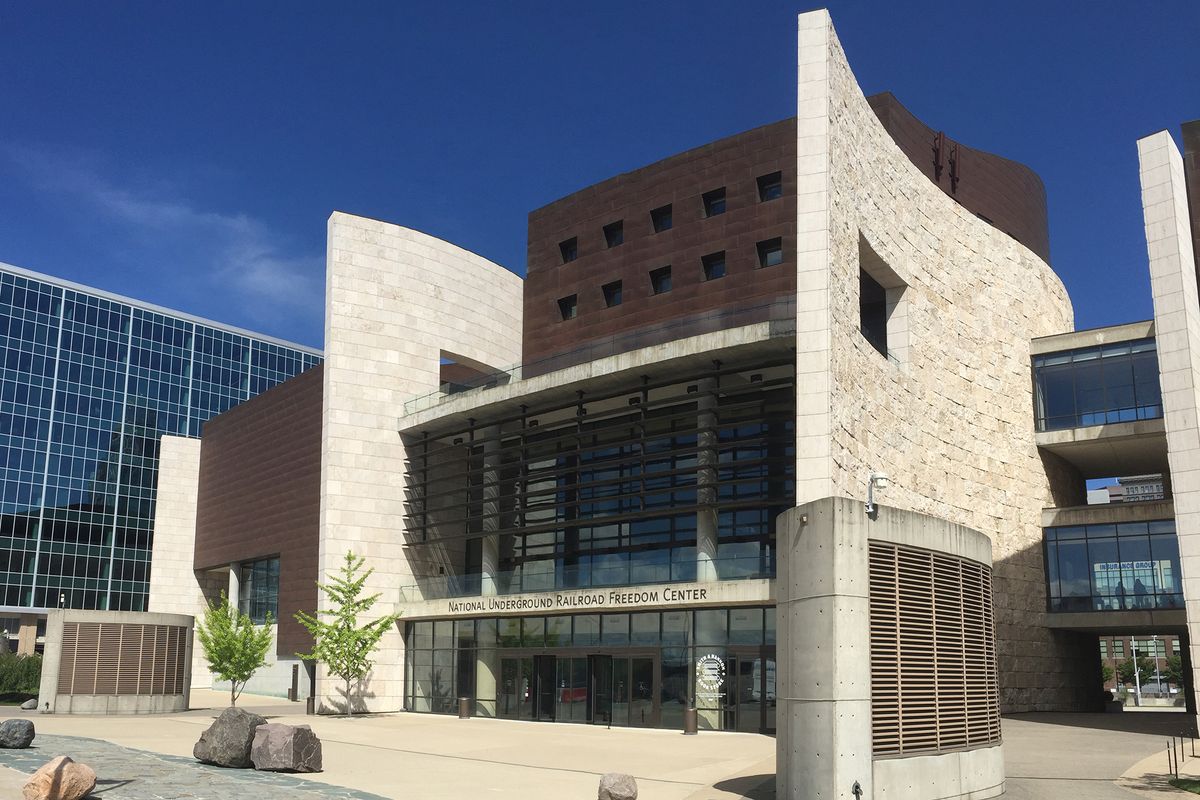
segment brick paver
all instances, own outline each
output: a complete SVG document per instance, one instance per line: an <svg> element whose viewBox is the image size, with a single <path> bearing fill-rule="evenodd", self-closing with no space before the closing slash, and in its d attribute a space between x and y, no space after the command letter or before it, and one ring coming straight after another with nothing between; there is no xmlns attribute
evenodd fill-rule
<svg viewBox="0 0 1200 800"><path fill-rule="evenodd" d="M329 798L345 798L351 800L386 800L379 795L311 781L285 774L221 768L202 764L192 759L137 750L96 739L70 736L38 734L32 747L22 750L0 749L0 764L28 774L58 755L66 755L93 768L97 774L97 786L95 794L108 800L260 800L325 800Z"/></svg>

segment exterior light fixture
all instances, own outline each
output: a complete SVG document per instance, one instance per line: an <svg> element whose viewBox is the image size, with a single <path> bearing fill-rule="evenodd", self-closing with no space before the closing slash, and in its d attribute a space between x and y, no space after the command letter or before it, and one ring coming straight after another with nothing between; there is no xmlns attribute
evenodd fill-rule
<svg viewBox="0 0 1200 800"><path fill-rule="evenodd" d="M876 508L874 502L874 493L875 489L884 490L889 486L890 478L886 473L880 472L870 472L868 482L867 500L865 506L865 510L868 515L872 515L876 513Z"/></svg>

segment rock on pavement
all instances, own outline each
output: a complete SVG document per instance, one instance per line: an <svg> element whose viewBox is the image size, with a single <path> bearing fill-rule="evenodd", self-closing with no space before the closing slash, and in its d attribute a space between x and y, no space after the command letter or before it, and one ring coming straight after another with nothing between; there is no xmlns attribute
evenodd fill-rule
<svg viewBox="0 0 1200 800"><path fill-rule="evenodd" d="M270 723L256 728L250 757L256 770L264 771L299 772L318 772L322 770L322 743L308 725L293 726L279 723Z"/></svg>
<svg viewBox="0 0 1200 800"><path fill-rule="evenodd" d="M598 800L637 800L638 792L636 781L631 775L619 773L607 773L601 777L598 793Z"/></svg>
<svg viewBox="0 0 1200 800"><path fill-rule="evenodd" d="M29 747L35 736L35 727L31 721L24 719L9 719L0 724L0 748L13 749L23 749Z"/></svg>
<svg viewBox="0 0 1200 800"><path fill-rule="evenodd" d="M256 730L259 726L266 724L266 719L259 715L232 707L224 710L209 728L202 733L193 750L194 757L201 762L232 768L249 768L251 764L250 753Z"/></svg>
<svg viewBox="0 0 1200 800"><path fill-rule="evenodd" d="M92 792L96 784L96 774L89 766L73 761L69 756L58 756L38 769L25 784L22 793L23 800L80 800Z"/></svg>

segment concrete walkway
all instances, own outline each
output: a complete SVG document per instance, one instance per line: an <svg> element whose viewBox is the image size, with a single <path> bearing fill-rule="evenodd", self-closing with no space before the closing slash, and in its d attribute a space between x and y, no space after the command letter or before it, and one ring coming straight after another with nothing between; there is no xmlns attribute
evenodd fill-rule
<svg viewBox="0 0 1200 800"><path fill-rule="evenodd" d="M637 777L643 800L707 800L736 797L773 777L775 741L772 737L738 733L704 734L690 738L672 731L467 719L421 714L398 714L351 718L303 716L303 706L272 698L244 696L239 705L276 721L311 725L323 742L325 773L297 778L392 797L409 797L424 800L478 796L503 800L555 800L594 797L600 774L609 771L627 772ZM194 691L193 705L212 703L209 708L162 716L62 716L3 710L0 717L20 715L33 720L39 734L90 737L141 750L189 759L199 735L228 703L222 694ZM244 797L271 798L265 783L262 791L248 791ZM106 791L101 797L119 798L117 791ZM712 787L730 778L730 785Z"/></svg>
<svg viewBox="0 0 1200 800"><path fill-rule="evenodd" d="M500 800L555 800L594 797L600 774L611 770L636 775L643 800L769 800L774 797L775 738L752 734L710 733L688 738L670 731L456 718L421 714L395 714L349 718L304 716L300 705L272 698L244 696L240 705L276 721L310 725L323 741L326 772L310 776L286 776L287 787L276 776L195 766L190 752L200 733L228 703L224 694L193 692L193 704L209 706L184 713L149 717L98 717L42 715L0 709L0 717L20 715L34 720L44 752L25 754L48 759L73 741L52 736L86 737L165 756L163 761L181 782L154 796L165 798L223 798L209 781L215 774L237 781L241 796L264 800L309 796L347 796L335 786L386 797L437 798L485 797ZM1007 765L1007 797L1016 800L1183 798L1190 796L1165 786L1167 737L1188 722L1183 714L1126 713L1113 715L1031 714L1006 717L1003 722ZM115 800L143 797L121 782L122 762L102 746L75 742L76 750L98 760L99 779L112 781L99 796ZM32 760L15 773L0 766L0 797L17 797ZM1185 759L1183 772L1200 775L1200 759ZM141 783L156 783L157 765L142 761L150 771ZM0 765L20 760L0 758Z"/></svg>
<svg viewBox="0 0 1200 800"><path fill-rule="evenodd" d="M1135 800L1149 790L1154 797L1187 798L1189 794L1165 786L1165 780L1157 782L1140 767L1148 759L1161 758L1164 773L1167 738L1187 726L1187 715L1180 713L1127 712L1119 714L1076 714L1038 713L1007 716L1003 720L1006 767L1006 797L1015 800L1060 800L1064 798L1087 798L1091 800Z"/></svg>

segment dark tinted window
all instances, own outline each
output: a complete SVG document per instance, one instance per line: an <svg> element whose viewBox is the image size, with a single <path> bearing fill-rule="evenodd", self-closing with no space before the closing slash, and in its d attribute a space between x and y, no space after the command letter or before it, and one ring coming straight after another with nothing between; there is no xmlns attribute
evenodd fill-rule
<svg viewBox="0 0 1200 800"><path fill-rule="evenodd" d="M650 279L654 295L670 291L672 287L671 278L671 266L666 266L650 272Z"/></svg>
<svg viewBox="0 0 1200 800"><path fill-rule="evenodd" d="M782 246L781 237L757 243L757 248L760 267L770 267L781 263L783 259L782 254Z"/></svg>
<svg viewBox="0 0 1200 800"><path fill-rule="evenodd" d="M656 233L668 230L672 227L672 207L669 203L668 205L655 209L651 211L651 217L653 228Z"/></svg>
<svg viewBox="0 0 1200 800"><path fill-rule="evenodd" d="M577 314L577 295L573 295L559 299L558 303L561 317L564 320L575 318Z"/></svg>
<svg viewBox="0 0 1200 800"><path fill-rule="evenodd" d="M724 187L706 193L702 196L705 218L710 217L725 213L726 207L726 191Z"/></svg>
<svg viewBox="0 0 1200 800"><path fill-rule="evenodd" d="M607 247L611 248L619 245L623 243L623 220L619 220L604 226L603 230Z"/></svg>
<svg viewBox="0 0 1200 800"><path fill-rule="evenodd" d="M782 179L781 172L775 172L767 175L760 176L757 180L760 201L764 202L776 199L782 196Z"/></svg>
<svg viewBox="0 0 1200 800"><path fill-rule="evenodd" d="M711 280L723 277L726 273L725 254L724 250L704 256L702 259L705 280Z"/></svg>
<svg viewBox="0 0 1200 800"><path fill-rule="evenodd" d="M602 286L606 307L613 307L621 304L622 300L622 281L615 281Z"/></svg>
<svg viewBox="0 0 1200 800"><path fill-rule="evenodd" d="M577 238L573 237L560 243L559 246L563 263L571 262L577 258Z"/></svg>

